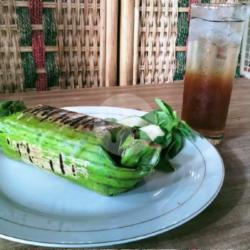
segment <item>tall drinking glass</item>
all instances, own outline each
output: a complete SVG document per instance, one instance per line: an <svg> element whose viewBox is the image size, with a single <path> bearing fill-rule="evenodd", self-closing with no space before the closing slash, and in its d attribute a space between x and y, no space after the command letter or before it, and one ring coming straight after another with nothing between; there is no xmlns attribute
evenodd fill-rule
<svg viewBox="0 0 250 250"><path fill-rule="evenodd" d="M219 143L223 137L231 94L238 58L244 27L244 21L246 17L246 7L243 5L229 4L192 4L189 33L187 55L186 71L184 83L184 89L182 115L182 119L186 121L190 126L205 136L213 140L215 144Z"/></svg>

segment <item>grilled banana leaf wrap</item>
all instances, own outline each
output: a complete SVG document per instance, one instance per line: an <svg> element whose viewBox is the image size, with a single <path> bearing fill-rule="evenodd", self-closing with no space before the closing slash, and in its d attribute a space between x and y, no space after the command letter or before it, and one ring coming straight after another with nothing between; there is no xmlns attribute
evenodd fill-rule
<svg viewBox="0 0 250 250"><path fill-rule="evenodd" d="M146 140L135 137L134 129L126 126L74 112L43 105L41 105L28 109L21 107L22 111L11 110L0 117L0 146L3 152L10 157L36 166L61 176L75 183L100 193L107 195L114 195L128 190L134 187L142 178L150 173L158 162L160 157L161 147Z"/></svg>

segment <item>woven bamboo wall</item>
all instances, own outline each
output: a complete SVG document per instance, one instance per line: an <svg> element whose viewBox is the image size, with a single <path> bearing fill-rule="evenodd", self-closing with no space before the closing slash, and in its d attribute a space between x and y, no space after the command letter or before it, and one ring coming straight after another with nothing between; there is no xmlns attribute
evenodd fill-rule
<svg viewBox="0 0 250 250"><path fill-rule="evenodd" d="M190 3L195 2L238 2L235 0L118 0L0 0L0 92L22 91L28 89L46 90L54 87L69 88L74 88L138 84L160 84L182 79L185 72L186 48L186 43L188 32ZM120 58L119 73L117 69L117 58ZM118 32L121 36L117 38Z"/></svg>
<svg viewBox="0 0 250 250"><path fill-rule="evenodd" d="M132 51L122 46L120 48L120 82L122 85L137 84L159 84L173 82L173 80L179 80L183 78L185 72L186 50L186 43L188 34L190 3L204 2L202 3L226 3L239 2L236 0L182 0L177 1L173 0L134 0L134 37L133 35L134 42L133 55L129 57L133 58L132 62L122 59L128 57L128 54ZM121 44L123 39L128 39L122 34L120 34ZM128 20L122 17L121 22L128 22ZM126 5L131 5L131 1L126 1ZM128 63L133 64L133 67L129 67ZM133 75L133 81L129 76ZM124 27L122 23L120 27ZM126 71L122 69L126 67ZM128 33L128 30L123 31Z"/></svg>
<svg viewBox="0 0 250 250"><path fill-rule="evenodd" d="M25 89L30 89L45 90L52 87L75 88L105 86L105 81L112 82L117 82L116 76L116 72L111 70L109 64L106 66L106 52L112 55L112 59L114 62L118 52L112 48L117 47L117 34L112 29L113 39L112 45L106 43L106 23L112 23L114 15L118 13L117 0L28 0L24 1L18 0L0 0L0 91L4 92L17 91ZM108 17L106 14L107 8L113 8ZM116 19L113 23L117 23Z"/></svg>
<svg viewBox="0 0 250 250"><path fill-rule="evenodd" d="M0 92L19 90L23 90L23 72L21 64L21 56L19 47L18 43L19 37L17 29L17 22L15 8L15 2L12 0L7 1L4 5L2 0L0 2Z"/></svg>
<svg viewBox="0 0 250 250"><path fill-rule="evenodd" d="M57 5L56 12L58 36L57 35L58 43L58 47L59 67L61 72L60 77L60 84L62 87L69 86L72 88L79 87L83 87L84 83L87 87L93 86L98 86L100 78L100 64L99 55L104 52L100 50L100 19L101 11L100 0L86 1L82 3L79 1L69 1L65 4L63 0L58 0Z"/></svg>
<svg viewBox="0 0 250 250"><path fill-rule="evenodd" d="M178 14L178 33L176 45L176 59L174 80L179 80L183 79L185 73L186 55L186 44L188 33L189 20L188 19L189 13L185 12L181 12L179 11ZM235 0L183 0L179 0L178 2L179 10L183 7L189 7L193 3L201 3L199 2L206 3L237 3L241 1ZM239 77L240 75L239 71L239 67L238 65L236 72L236 76Z"/></svg>
<svg viewBox="0 0 250 250"><path fill-rule="evenodd" d="M164 1L158 1L142 0L140 3L140 17L139 22L140 24L138 36L139 34L138 57L138 76L140 84L146 84L163 83L172 81L175 69L175 47L177 35L178 2L174 0Z"/></svg>
<svg viewBox="0 0 250 250"><path fill-rule="evenodd" d="M250 9L249 11L249 15L246 27L246 30L243 37L241 55L241 60L240 71L244 77L250 79Z"/></svg>
<svg viewBox="0 0 250 250"><path fill-rule="evenodd" d="M211 0L211 3L237 3L240 1L236 0Z"/></svg>

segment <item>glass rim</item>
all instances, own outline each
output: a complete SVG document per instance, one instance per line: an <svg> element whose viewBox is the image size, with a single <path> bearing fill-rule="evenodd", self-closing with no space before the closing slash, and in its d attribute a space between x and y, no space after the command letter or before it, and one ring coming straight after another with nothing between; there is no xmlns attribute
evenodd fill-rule
<svg viewBox="0 0 250 250"><path fill-rule="evenodd" d="M194 3L190 5L192 6L190 7L201 7L209 9L216 9L222 7L242 7L247 5L240 3Z"/></svg>

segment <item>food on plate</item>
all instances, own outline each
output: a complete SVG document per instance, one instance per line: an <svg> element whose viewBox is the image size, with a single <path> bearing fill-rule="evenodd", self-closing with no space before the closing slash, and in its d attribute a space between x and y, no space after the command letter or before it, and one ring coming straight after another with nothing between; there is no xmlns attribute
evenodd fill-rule
<svg viewBox="0 0 250 250"><path fill-rule="evenodd" d="M145 177L151 173L160 162L169 164L168 160L178 154L183 146L185 137L190 137L194 134L187 124L178 118L175 111L168 105L159 99L155 99L159 109L150 112L141 117L131 117L118 121L110 121L78 113L44 105L28 108L20 101L0 101L0 148L7 156L44 169L80 185L105 195L115 195L131 189Z"/></svg>

